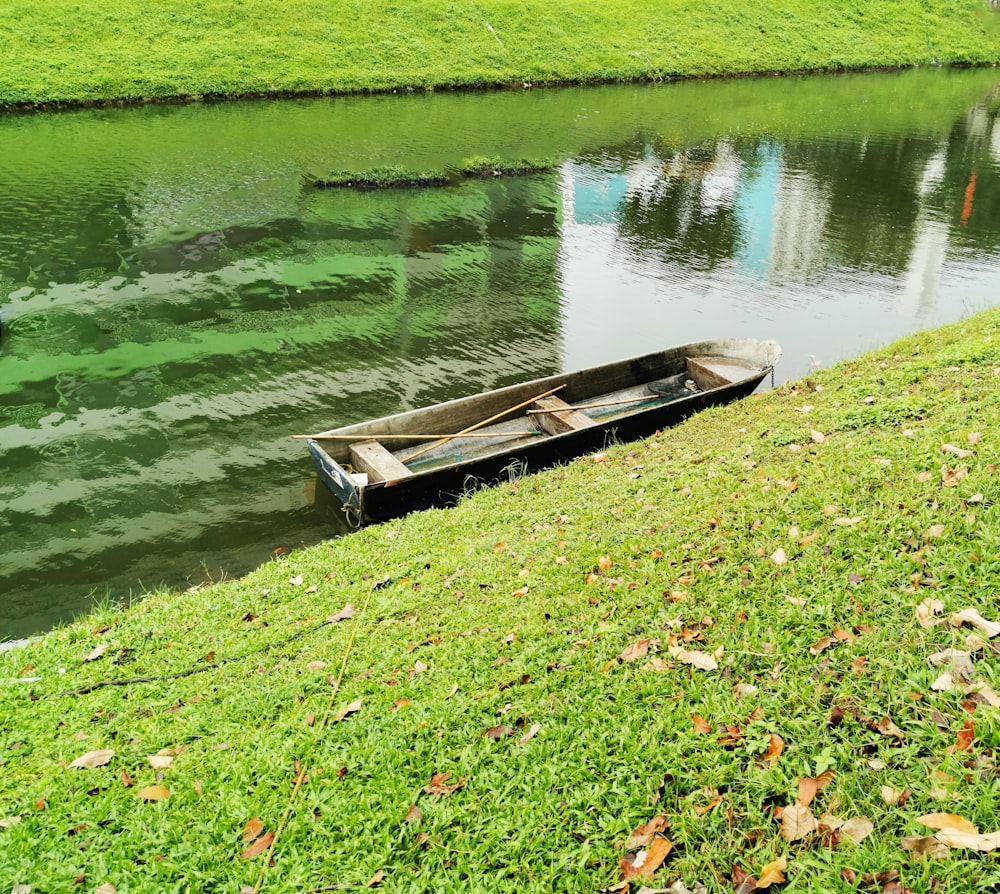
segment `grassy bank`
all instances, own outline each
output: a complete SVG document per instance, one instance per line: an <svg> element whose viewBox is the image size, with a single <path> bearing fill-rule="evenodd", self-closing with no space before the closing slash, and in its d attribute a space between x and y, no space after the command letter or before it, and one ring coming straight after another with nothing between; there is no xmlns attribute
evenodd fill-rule
<svg viewBox="0 0 1000 894"><path fill-rule="evenodd" d="M1000 28L984 0L859 0L833 4L811 1L706 4L685 0L650 3L637 0L526 0L489 0L461 4L445 0L422 2L417 16L411 4L354 0L333 4L311 0L210 0L196 5L168 0L147 6L140 17L126 0L50 0L46 3L12 0L5 5L6 27L0 37L0 105L154 99L211 95L348 92L437 87L473 87L601 80L644 79L793 70L811 71L942 63L993 63L1000 59Z"/></svg>
<svg viewBox="0 0 1000 894"><path fill-rule="evenodd" d="M548 473L511 480L448 511L425 513L280 558L246 578L180 594L158 594L128 611L105 610L0 659L0 882L33 890L203 891L316 891L360 889L371 881L383 890L593 891L625 882L675 890L749 891L773 881L772 890L966 892L1000 884L992 837L936 830L966 821L983 834L1000 830L998 675L996 621L1000 316L994 310L690 421L643 443L617 446Z"/></svg>

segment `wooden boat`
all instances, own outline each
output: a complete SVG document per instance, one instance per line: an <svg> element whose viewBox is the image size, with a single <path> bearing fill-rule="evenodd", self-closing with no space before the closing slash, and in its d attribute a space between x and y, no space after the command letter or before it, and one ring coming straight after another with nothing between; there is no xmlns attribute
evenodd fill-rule
<svg viewBox="0 0 1000 894"><path fill-rule="evenodd" d="M613 443L639 439L678 422L702 408L722 404L750 394L777 363L781 350L774 341L724 339L690 344L572 372L545 377L451 401L311 435L304 435L321 479L339 499L354 524L376 522L428 507L451 504L468 491L517 473L547 467Z"/></svg>

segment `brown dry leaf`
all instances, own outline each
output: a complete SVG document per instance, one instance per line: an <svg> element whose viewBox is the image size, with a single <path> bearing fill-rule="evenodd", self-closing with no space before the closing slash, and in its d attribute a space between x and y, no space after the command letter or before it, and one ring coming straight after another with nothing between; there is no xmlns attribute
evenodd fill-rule
<svg viewBox="0 0 1000 894"><path fill-rule="evenodd" d="M958 733L954 751L959 752L970 751L974 738L975 725L973 720L969 719L965 721L962 729Z"/></svg>
<svg viewBox="0 0 1000 894"><path fill-rule="evenodd" d="M765 865L761 871L756 886L757 889L765 889L774 884L780 884L785 882L786 878L784 872L787 868L787 858L783 856Z"/></svg>
<svg viewBox="0 0 1000 894"><path fill-rule="evenodd" d="M304 579L302 574L291 577L289 582L294 586L298 586L302 584Z"/></svg>
<svg viewBox="0 0 1000 894"><path fill-rule="evenodd" d="M411 676L415 676L425 672L429 669L428 665L420 660L417 660L411 672Z"/></svg>
<svg viewBox="0 0 1000 894"><path fill-rule="evenodd" d="M950 469L945 465L941 465L940 472L943 486L948 487L957 486L968 474L968 466L961 466L954 469Z"/></svg>
<svg viewBox="0 0 1000 894"><path fill-rule="evenodd" d="M703 734L708 733L712 731L712 727L700 714L692 714L693 728L696 733Z"/></svg>
<svg viewBox="0 0 1000 894"><path fill-rule="evenodd" d="M700 651L691 651L678 647L670 647L669 652L672 657L681 662L687 664L704 671L709 671L716 670L718 666L716 659L710 654Z"/></svg>
<svg viewBox="0 0 1000 894"><path fill-rule="evenodd" d="M172 765L174 758L172 755L157 754L147 756L147 760L152 768L157 769L167 769Z"/></svg>
<svg viewBox="0 0 1000 894"><path fill-rule="evenodd" d="M403 822L407 824L415 823L419 823L422 818L422 811L414 804L407 812L404 818Z"/></svg>
<svg viewBox="0 0 1000 894"><path fill-rule="evenodd" d="M925 483L933 478L933 473L929 471L922 471L916 475L916 479L920 482Z"/></svg>
<svg viewBox="0 0 1000 894"><path fill-rule="evenodd" d="M780 566L785 564L788 562L788 558L783 548L779 547L770 557L775 564Z"/></svg>
<svg viewBox="0 0 1000 894"><path fill-rule="evenodd" d="M529 592L529 586L524 586L514 591L509 595L514 598L518 598L526 596Z"/></svg>
<svg viewBox="0 0 1000 894"><path fill-rule="evenodd" d="M325 661L319 660L314 660L307 663L306 670L313 672L319 671L325 669L327 665Z"/></svg>
<svg viewBox="0 0 1000 894"><path fill-rule="evenodd" d="M885 737L894 738L901 740L905 737L905 733L888 717L882 717L874 726L875 730Z"/></svg>
<svg viewBox="0 0 1000 894"><path fill-rule="evenodd" d="M523 745L531 739L541 731L541 724L536 722L532 724L530 728L522 735L518 742L519 745Z"/></svg>
<svg viewBox="0 0 1000 894"><path fill-rule="evenodd" d="M883 800L888 806L900 806L901 802L908 793L908 790L899 790L887 785L883 785L880 789L880 793Z"/></svg>
<svg viewBox="0 0 1000 894"><path fill-rule="evenodd" d="M21 816L15 815L0 819L0 828L9 828L21 822L22 820Z"/></svg>
<svg viewBox="0 0 1000 894"><path fill-rule="evenodd" d="M834 520L833 524L840 526L853 526L862 520L862 517L858 516L854 517L840 517Z"/></svg>
<svg viewBox="0 0 1000 894"><path fill-rule="evenodd" d="M987 834L973 834L950 829L942 829L936 833L935 838L949 847L968 849L984 852L991 852L1000 848L1000 831Z"/></svg>
<svg viewBox="0 0 1000 894"><path fill-rule="evenodd" d="M943 859L949 855L949 848L932 836L915 836L905 836L900 843L901 847L915 857L924 857L934 859Z"/></svg>
<svg viewBox="0 0 1000 894"><path fill-rule="evenodd" d="M655 836L670 825L665 814L658 814L646 823L639 826L631 833L625 845L625 849L631 851L647 847L653 840Z"/></svg>
<svg viewBox="0 0 1000 894"><path fill-rule="evenodd" d="M629 645L618 656L620 660L628 662L637 660L644 657L648 654L652 640L648 639L641 639L636 642Z"/></svg>
<svg viewBox="0 0 1000 894"><path fill-rule="evenodd" d="M484 731L483 735L487 738L497 740L514 734L514 730L506 725L501 725L491 727Z"/></svg>
<svg viewBox="0 0 1000 894"><path fill-rule="evenodd" d="M117 890L116 886L110 883L104 883L97 887L94 894L117 894Z"/></svg>
<svg viewBox="0 0 1000 894"><path fill-rule="evenodd" d="M978 829L968 820L958 815L950 813L930 813L917 818L917 822L937 830L949 830L974 835L979 835Z"/></svg>
<svg viewBox="0 0 1000 894"><path fill-rule="evenodd" d="M160 785L154 785L142 789L136 793L136 797L145 800L158 800L170 797L170 791L166 786Z"/></svg>
<svg viewBox="0 0 1000 894"><path fill-rule="evenodd" d="M455 783L448 783L447 781L452 775L447 772L433 774L429 783L423 790L426 794L445 795L449 795L466 785L468 781L468 777L460 777Z"/></svg>
<svg viewBox="0 0 1000 894"><path fill-rule="evenodd" d="M956 649L948 648L928 656L928 662L934 667L950 666L950 671L970 680L974 673L974 668L970 652Z"/></svg>
<svg viewBox="0 0 1000 894"><path fill-rule="evenodd" d="M932 539L940 538L946 532L946 526L943 524L936 524L929 527L925 532L925 536Z"/></svg>
<svg viewBox="0 0 1000 894"><path fill-rule="evenodd" d="M949 622L951 626L957 627L967 624L976 628L990 638L1000 635L1000 623L989 621L983 618L977 610L973 608L968 608L958 612L952 613L949 617Z"/></svg>
<svg viewBox="0 0 1000 894"><path fill-rule="evenodd" d="M114 757L115 753L112 749L100 749L85 753L77 758L68 765L71 768L86 768L91 769L106 765Z"/></svg>
<svg viewBox="0 0 1000 894"><path fill-rule="evenodd" d="M350 619L354 616L355 610L352 604L347 604L337 613L327 618L327 623L337 623L342 620Z"/></svg>
<svg viewBox="0 0 1000 894"><path fill-rule="evenodd" d="M493 551L497 553L505 551L507 548L507 544L505 541L501 541L493 545Z"/></svg>
<svg viewBox="0 0 1000 894"><path fill-rule="evenodd" d="M811 440L815 443L822 443L826 440L826 436L822 433L816 430L811 430L810 435Z"/></svg>
<svg viewBox="0 0 1000 894"><path fill-rule="evenodd" d="M784 808L781 819L782 825L781 835L788 843L801 839L816 831L817 827L817 821L809 807L797 801L795 804Z"/></svg>
<svg viewBox="0 0 1000 894"><path fill-rule="evenodd" d="M384 869L380 869L373 874L373 875L365 885L366 888L372 888L377 886L384 880L385 874Z"/></svg>
<svg viewBox="0 0 1000 894"><path fill-rule="evenodd" d="M264 831L264 826L259 816L255 816L248 821L245 826L241 837L246 844L258 838Z"/></svg>
<svg viewBox="0 0 1000 894"><path fill-rule="evenodd" d="M916 614L918 622L923 628L930 628L940 623L945 619L934 617L945 610L945 605L941 600L930 597L928 597L919 604L916 609Z"/></svg>
<svg viewBox="0 0 1000 894"><path fill-rule="evenodd" d="M956 456L961 459L970 457L974 455L975 451L966 449L950 444L945 444L940 447L941 452L949 453Z"/></svg>
<svg viewBox="0 0 1000 894"><path fill-rule="evenodd" d="M83 662L89 662L94 661L100 658L105 654L109 647L108 644L100 644L94 648L91 652L82 659Z"/></svg>
<svg viewBox="0 0 1000 894"><path fill-rule="evenodd" d="M816 777L808 778L800 778L798 785L798 796L797 801L807 807L812 801L817 793L831 783L837 774L835 770L830 769Z"/></svg>
<svg viewBox="0 0 1000 894"><path fill-rule="evenodd" d="M270 847L275 837L274 831L269 831L258 838L246 849L240 855L240 859L250 859L266 852Z"/></svg>
<svg viewBox="0 0 1000 894"><path fill-rule="evenodd" d="M601 571L606 571L612 567L614 563L610 557L601 555L598 561L598 566Z"/></svg>
<svg viewBox="0 0 1000 894"><path fill-rule="evenodd" d="M620 864L623 880L639 877L651 877L660 866L673 847L672 842L665 838L654 838L650 844L647 850L641 850L637 853L621 859Z"/></svg>
<svg viewBox="0 0 1000 894"><path fill-rule="evenodd" d="M132 777L124 770L122 770L120 777L122 784L126 787L130 787L134 785L134 781Z"/></svg>
<svg viewBox="0 0 1000 894"><path fill-rule="evenodd" d="M336 723L341 721L349 715L360 710L363 702L363 698L359 698L343 707L331 718L331 722Z"/></svg>
<svg viewBox="0 0 1000 894"><path fill-rule="evenodd" d="M851 671L856 674L860 674L863 673L866 667L868 660L867 656L857 656L851 663Z"/></svg>
<svg viewBox="0 0 1000 894"><path fill-rule="evenodd" d="M669 662L661 658L655 657L641 667L641 670L662 671L672 670L675 666L672 662ZM609 664L614 664L614 662L610 662Z"/></svg>
<svg viewBox="0 0 1000 894"><path fill-rule="evenodd" d="M869 818L863 816L849 819L839 829L841 836L845 836L851 839L857 843L860 843L872 833L874 829L873 824Z"/></svg>
<svg viewBox="0 0 1000 894"><path fill-rule="evenodd" d="M764 766L774 766L781 754L783 753L785 745L784 740L779 735L772 733L770 736L768 746L765 752L761 758L761 764Z"/></svg>
<svg viewBox="0 0 1000 894"><path fill-rule="evenodd" d="M809 653L814 656L818 655L837 642L833 637L825 636L810 646Z"/></svg>

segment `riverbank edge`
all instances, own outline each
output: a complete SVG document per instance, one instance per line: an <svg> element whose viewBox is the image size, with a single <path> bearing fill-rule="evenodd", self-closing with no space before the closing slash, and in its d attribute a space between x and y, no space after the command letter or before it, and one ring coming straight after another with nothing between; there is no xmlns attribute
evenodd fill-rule
<svg viewBox="0 0 1000 894"><path fill-rule="evenodd" d="M290 98L673 81L704 78L885 71L923 65L991 66L1000 62L1000 14L981 1L898 0L890 7L868 0L826 6L809 0L792 7L767 1L750 10L735 3L705 7L686 0L669 0L654 7L626 0L582 5L564 0L513 4L496 0L460 9L442 0L430 0L418 20L391 4L352 1L334 10L310 0L254 0L253 22L239 18L226 2L213 2L195 11L171 0L137 20L125 6L90 1L51 9L26 4L11 14L18 25L7 38L6 62L0 69L0 109L9 112L265 98Z"/></svg>
<svg viewBox="0 0 1000 894"><path fill-rule="evenodd" d="M995 655L986 632L935 620L970 608L996 622L992 547L999 535L1000 309L897 342L736 404L699 413L675 429L476 493L452 510L426 512L283 556L239 580L151 597L125 610L108 607L0 656L3 687L0 875L44 890L64 888L72 876L151 892L177 880L272 877L276 891L313 889L335 879L362 886L381 871L384 889L462 890L508 867L517 891L596 890L627 874L629 831L662 815L657 832L675 851L654 879L722 882L762 872L777 859L799 890L852 890L847 873L896 871L909 892L981 890L993 876L990 859L956 849L948 860L911 860L899 846L931 812L954 811L987 831L1000 827ZM791 808L806 776L827 787L813 809L870 829L857 845L828 831L819 861L815 826L787 833L772 808ZM944 685L931 655L962 651L967 669ZM301 816L281 827L297 773L310 770ZM254 824L279 835L272 867L252 847Z"/></svg>

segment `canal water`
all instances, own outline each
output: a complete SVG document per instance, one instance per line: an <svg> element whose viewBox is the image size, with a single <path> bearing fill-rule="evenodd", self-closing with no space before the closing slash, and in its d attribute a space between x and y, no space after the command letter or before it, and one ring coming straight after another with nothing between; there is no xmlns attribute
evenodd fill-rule
<svg viewBox="0 0 1000 894"><path fill-rule="evenodd" d="M694 339L748 335L778 339L785 349L778 378L797 377L915 330L953 320L1000 301L1000 71L934 69L881 74L759 79L478 94L426 94L81 111L0 118L0 641L40 631L105 599L129 600L158 585L182 586L242 573L284 550L345 532L340 515L316 484L304 444L289 437ZM316 189L316 177L379 167L448 171L476 158L548 160L550 168L536 175L456 182L444 188L363 192Z"/></svg>

